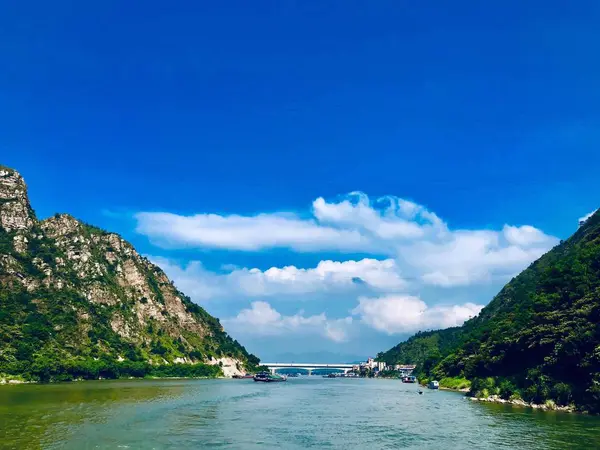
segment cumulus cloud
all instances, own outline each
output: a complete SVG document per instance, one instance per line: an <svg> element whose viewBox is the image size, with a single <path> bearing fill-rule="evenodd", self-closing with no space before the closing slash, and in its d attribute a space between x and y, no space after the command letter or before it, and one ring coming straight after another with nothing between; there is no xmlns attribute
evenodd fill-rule
<svg viewBox="0 0 600 450"><path fill-rule="evenodd" d="M445 224L434 214L417 204L393 196L381 197L372 202L365 194L356 192L347 195L341 201L329 203L322 198L315 199L312 206L312 218L303 218L291 213L258 214L253 216L202 214L183 216L165 212L140 212L135 215L138 233L148 236L155 244L168 248L196 247L201 248L218 248L247 251L254 251L273 248L289 248L299 251L321 251L325 250L352 251L386 251L389 247L387 241L418 238L433 230L445 230Z"/></svg>
<svg viewBox="0 0 600 450"><path fill-rule="evenodd" d="M369 253L375 255L385 255L391 261L395 261L394 270L376 271L370 281L357 274L360 279L375 286L387 283L396 287L400 282L398 272L420 280L424 283L447 287L486 282L498 278L505 279L517 273L556 244L559 240L530 225L518 226L506 225L500 230L453 230L433 212L413 202L392 196L381 197L371 200L365 193L355 192L331 203L318 197L312 204L312 217L302 219L299 215L278 213L252 216L201 214L190 216L183 216L167 213L140 213L136 215L138 223L137 230L159 245L170 247L196 247L254 251L281 247L303 252L333 251ZM300 291L319 284L323 289L330 284L318 269L326 269L324 262L322 268L303 269L292 266L273 268L263 272L257 269L233 273L251 291L262 294L261 285L268 286L267 293L276 286L291 286ZM330 275L332 279L344 278L340 271L339 276ZM353 270L350 263L343 268Z"/></svg>
<svg viewBox="0 0 600 450"><path fill-rule="evenodd" d="M391 196L379 198L373 204L364 193L356 192L348 195L348 198L336 203L328 203L321 197L313 201L313 214L320 223L333 225L350 229L359 230L371 238L376 238L384 240L397 239L412 239L422 237L429 228L437 226L442 229L446 226L434 215L430 213L423 207L408 201Z"/></svg>
<svg viewBox="0 0 600 450"><path fill-rule="evenodd" d="M211 248L250 251L272 248L291 248L298 251L329 250L349 251L368 248L370 244L361 234L353 230L338 229L321 225L312 220L301 219L293 214L261 214L254 216L203 214L184 216L162 212L140 212L135 215L137 222L136 232L147 236L157 245L167 248L183 248L188 247Z"/></svg>
<svg viewBox="0 0 600 450"><path fill-rule="evenodd" d="M293 315L287 316L281 314L264 301L254 301L250 308L241 310L236 317L223 320L224 324L235 333L256 335L271 336L285 334L312 334L317 333L335 342L344 342L347 338L346 330L348 326L352 324L352 317L334 320L328 320L324 313L317 315L307 316L301 311Z"/></svg>
<svg viewBox="0 0 600 450"><path fill-rule="evenodd" d="M192 261L181 267L177 262L165 258L149 256L149 259L162 268L181 290L197 301L201 301L213 298L238 296L253 297L260 297L280 295L298 295L316 293L350 292L354 290L367 289L384 292L391 292L403 289L407 283L401 276L394 259L379 260L367 258L358 261L350 260L341 262L329 260L320 261L315 268L299 268L295 266L272 267L264 271L256 268L240 268L233 266L228 267L229 271L222 273L213 272L205 269L200 261Z"/></svg>
<svg viewBox="0 0 600 450"><path fill-rule="evenodd" d="M201 303L206 300L226 296L231 293L231 289L223 282L222 277L218 273L206 270L200 261L191 261L181 267L176 261L166 258L147 255L148 259L153 263L160 267L174 283L177 288L195 301Z"/></svg>
<svg viewBox="0 0 600 450"><path fill-rule="evenodd" d="M373 289L391 291L400 289L407 284L401 277L396 263L393 259L379 260L366 258L359 261L352 260L340 262L328 260L319 262L315 268L304 269L293 266L286 266L282 268L273 267L263 272L258 269L245 270L232 272L229 276L236 278L241 288L251 295L271 295L281 293L308 293L318 291L350 289L356 286L356 284L367 285Z"/></svg>
<svg viewBox="0 0 600 450"><path fill-rule="evenodd" d="M365 193L355 192L333 201L318 197L305 213L268 213L249 216L205 214L185 216L164 212L141 212L136 215L138 232L147 236L153 243L169 249L186 248L219 249L254 252L283 248L299 252L332 252L368 254L370 258L352 259L341 257L339 261L324 259L314 266L246 267L226 264L216 271L209 270L196 260L182 264L170 259L149 257L161 266L178 287L199 302L216 299L253 303L225 322L232 331L252 335L274 335L284 333L311 333L338 343L348 339L349 332L360 324L390 334L459 325L479 312L482 306L468 301L501 285L558 243L558 239L530 225L515 226L507 224L497 229L453 229L436 214L419 204L394 196L370 198ZM328 317L324 314L306 316L302 311L286 317L271 306L290 299L329 301L338 317ZM437 298L453 298L453 305L433 305Z"/></svg>
<svg viewBox="0 0 600 450"><path fill-rule="evenodd" d="M461 325L466 320L477 315L484 306L471 303L466 303L462 305L440 305L430 307L418 297L405 295L388 295L383 297L371 298L360 298L358 306L351 312L355 315L359 316L361 321L375 329L389 334L406 333L429 329L446 328Z"/></svg>
<svg viewBox="0 0 600 450"><path fill-rule="evenodd" d="M491 281L494 277L504 279L514 276L547 251L559 241L555 238L547 235L532 226L515 227L506 225L501 232L486 230L460 230L452 232L443 239L428 241L424 240L402 247L399 252L418 272L425 283L435 285L449 287Z"/></svg>

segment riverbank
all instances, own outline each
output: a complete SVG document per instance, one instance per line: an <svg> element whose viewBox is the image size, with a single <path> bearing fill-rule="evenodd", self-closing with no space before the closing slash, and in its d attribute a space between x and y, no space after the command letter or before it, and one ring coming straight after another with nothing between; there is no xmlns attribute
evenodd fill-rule
<svg viewBox="0 0 600 450"><path fill-rule="evenodd" d="M23 384L34 383L34 382L22 380L20 379L7 379L4 378L0 379L0 385L8 385Z"/></svg>
<svg viewBox="0 0 600 450"><path fill-rule="evenodd" d="M439 389L442 390L456 392L465 393L465 394L469 392L471 390L468 388L453 388L449 387L439 386Z"/></svg>
<svg viewBox="0 0 600 450"><path fill-rule="evenodd" d="M472 401L504 404L508 404L521 407L528 407L534 409L545 411L557 411L569 413L586 413L582 411L578 411L574 405L561 406L550 400L542 404L528 403L521 399L503 399L496 395L491 395L493 396L479 398L477 397L467 397Z"/></svg>
<svg viewBox="0 0 600 450"><path fill-rule="evenodd" d="M441 385L437 388L440 390L455 392L462 393L466 394L466 393L470 392L470 388L458 388L442 386ZM428 384L420 384L421 387L428 388Z"/></svg>
<svg viewBox="0 0 600 450"><path fill-rule="evenodd" d="M219 365L211 365L202 363L194 364L177 364L156 366L146 363L134 363L127 361L117 362L107 365L100 361L94 361L94 365L79 364L56 368L44 368L37 373L16 374L12 373L0 373L0 385L33 383L37 384L80 381L143 379L193 379L218 378L227 376Z"/></svg>
<svg viewBox="0 0 600 450"><path fill-rule="evenodd" d="M167 376L163 377L151 376L147 376L143 377L131 377L109 378L102 378L88 379L80 378L65 380L58 380L40 381L5 378L0 379L0 385L12 385L33 384L37 385L50 384L87 382L110 381L156 380L186 380L209 379L232 379L232 377L220 376Z"/></svg>
<svg viewBox="0 0 600 450"><path fill-rule="evenodd" d="M224 364L219 360L189 364L183 363L161 364L159 365L144 361L118 360L107 358L87 358L83 359L68 359L59 361L37 360L30 362L16 362L0 367L0 380L4 379L6 384L11 380L39 382L52 382L71 381L81 379L87 380L141 378L151 377L162 378L178 377L189 378L228 376L239 371L236 366L232 369L231 364Z"/></svg>
<svg viewBox="0 0 600 450"><path fill-rule="evenodd" d="M471 382L465 378L459 377L446 377L439 380L439 389L443 390L459 392L465 393L470 392ZM431 379L425 378L419 379L419 384L424 387L427 387Z"/></svg>

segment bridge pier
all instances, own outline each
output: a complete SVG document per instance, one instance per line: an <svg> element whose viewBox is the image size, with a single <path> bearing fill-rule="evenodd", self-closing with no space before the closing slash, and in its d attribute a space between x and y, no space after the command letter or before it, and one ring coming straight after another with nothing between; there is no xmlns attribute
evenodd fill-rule
<svg viewBox="0 0 600 450"><path fill-rule="evenodd" d="M269 368L270 371L272 375L275 375L276 373L276 368Z"/></svg>
<svg viewBox="0 0 600 450"><path fill-rule="evenodd" d="M312 375L312 369L307 369L307 375L310 376Z"/></svg>

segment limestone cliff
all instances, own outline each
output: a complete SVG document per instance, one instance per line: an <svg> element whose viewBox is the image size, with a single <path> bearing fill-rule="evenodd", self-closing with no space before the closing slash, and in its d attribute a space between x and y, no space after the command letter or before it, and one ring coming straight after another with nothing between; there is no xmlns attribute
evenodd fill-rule
<svg viewBox="0 0 600 450"><path fill-rule="evenodd" d="M153 364L195 363L220 364L226 374L233 375L257 364L258 360L224 332L218 320L177 290L161 269L151 263L119 236L86 224L66 214L56 215L41 222L37 219L30 205L24 180L16 171L0 166L0 374L18 371L20 365L32 364L41 355L64 359L111 358L118 360L143 361Z"/></svg>

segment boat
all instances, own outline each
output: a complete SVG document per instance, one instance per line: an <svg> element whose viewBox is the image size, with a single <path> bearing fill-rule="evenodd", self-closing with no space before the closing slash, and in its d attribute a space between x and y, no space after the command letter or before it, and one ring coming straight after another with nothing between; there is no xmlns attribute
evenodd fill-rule
<svg viewBox="0 0 600 450"><path fill-rule="evenodd" d="M255 382L280 382L287 381L287 377L280 375L276 374L272 374L268 372L261 372L256 374L253 378Z"/></svg>
<svg viewBox="0 0 600 450"><path fill-rule="evenodd" d="M237 379L247 379L254 378L254 375L250 374L247 374L243 375L233 375L232 378Z"/></svg>
<svg viewBox="0 0 600 450"><path fill-rule="evenodd" d="M439 389L439 382L435 380L429 382L428 387L430 389Z"/></svg>
<svg viewBox="0 0 600 450"><path fill-rule="evenodd" d="M416 381L417 381L415 376L406 376L402 378L402 382L405 383L416 383Z"/></svg>

